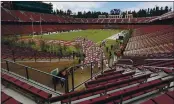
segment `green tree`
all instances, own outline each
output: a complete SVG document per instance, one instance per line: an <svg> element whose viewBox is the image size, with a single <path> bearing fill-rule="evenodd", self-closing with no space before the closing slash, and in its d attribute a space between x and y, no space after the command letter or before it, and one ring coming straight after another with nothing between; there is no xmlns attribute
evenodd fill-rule
<svg viewBox="0 0 174 104"><path fill-rule="evenodd" d="M57 8L56 13L56 14L60 14L60 12Z"/></svg>
<svg viewBox="0 0 174 104"><path fill-rule="evenodd" d="M160 14L161 16L164 12L163 7L161 7L160 10Z"/></svg>
<svg viewBox="0 0 174 104"><path fill-rule="evenodd" d="M40 41L40 50L43 51L44 51L45 45L45 41L41 40Z"/></svg>
<svg viewBox="0 0 174 104"><path fill-rule="evenodd" d="M164 9L165 12L163 13L167 13L169 10L168 6L165 6L165 11Z"/></svg>
<svg viewBox="0 0 174 104"><path fill-rule="evenodd" d="M82 18L82 12L78 12L77 16L78 18Z"/></svg>
<svg viewBox="0 0 174 104"><path fill-rule="evenodd" d="M132 12L133 16L133 17L137 17L137 14L135 10Z"/></svg>
<svg viewBox="0 0 174 104"><path fill-rule="evenodd" d="M71 15L72 13L72 12L69 8L67 11L67 15Z"/></svg>
<svg viewBox="0 0 174 104"><path fill-rule="evenodd" d="M160 15L160 11L158 6L156 6L156 16L159 16Z"/></svg>

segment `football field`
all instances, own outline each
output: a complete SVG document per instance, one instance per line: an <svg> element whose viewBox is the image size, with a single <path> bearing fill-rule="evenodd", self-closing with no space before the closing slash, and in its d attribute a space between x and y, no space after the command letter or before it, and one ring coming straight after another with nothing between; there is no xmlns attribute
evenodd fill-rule
<svg viewBox="0 0 174 104"><path fill-rule="evenodd" d="M122 30L117 29L115 30L84 30L72 32L67 32L54 34L46 35L40 35L34 36L34 38L38 38L38 39L42 37L43 39L50 40L65 40L72 41L76 39L77 37L82 36L80 37L85 37L97 43L98 42L99 42L117 33L121 31Z"/></svg>

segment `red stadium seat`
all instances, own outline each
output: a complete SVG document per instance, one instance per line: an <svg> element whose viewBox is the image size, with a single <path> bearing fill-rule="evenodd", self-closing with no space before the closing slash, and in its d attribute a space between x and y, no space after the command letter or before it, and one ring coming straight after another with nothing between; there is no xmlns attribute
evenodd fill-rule
<svg viewBox="0 0 174 104"><path fill-rule="evenodd" d="M147 101L140 104L157 104L151 100L149 100Z"/></svg>
<svg viewBox="0 0 174 104"><path fill-rule="evenodd" d="M165 94L160 96L152 99L154 100L157 104L173 104L174 100L167 95Z"/></svg>
<svg viewBox="0 0 174 104"><path fill-rule="evenodd" d="M46 93L46 92L39 89L28 84L17 79L6 74L5 73L2 77L3 80L7 81L7 82L12 84L22 89L23 90L24 90L31 94L36 95L36 96L44 99L45 100L49 100L47 99L51 98L52 95L48 93Z"/></svg>

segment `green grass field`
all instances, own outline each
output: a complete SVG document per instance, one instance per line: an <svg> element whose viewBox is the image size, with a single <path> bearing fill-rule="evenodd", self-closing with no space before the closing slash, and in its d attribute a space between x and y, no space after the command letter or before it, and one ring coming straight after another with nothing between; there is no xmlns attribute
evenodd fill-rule
<svg viewBox="0 0 174 104"><path fill-rule="evenodd" d="M111 36L121 31L122 30L116 29L118 30L84 30L77 32L62 33L47 35L39 35L34 37L35 38L41 38L41 36L42 36L43 39L54 40L73 40L80 36L85 37L95 42L98 42ZM31 37L27 37L25 38L29 38Z"/></svg>

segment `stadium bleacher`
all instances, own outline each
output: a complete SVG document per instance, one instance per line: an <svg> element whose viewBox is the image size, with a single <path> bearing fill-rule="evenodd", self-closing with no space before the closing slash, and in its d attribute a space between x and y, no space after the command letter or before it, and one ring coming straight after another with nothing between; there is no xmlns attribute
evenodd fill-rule
<svg viewBox="0 0 174 104"><path fill-rule="evenodd" d="M51 14L39 13L30 12L26 11L12 10L8 10L4 8L0 8L2 9L3 16L2 20L5 21L16 21L31 22L31 21L36 22L42 21L45 22L51 22L68 23L77 23L76 19L73 18L60 16ZM123 19L110 19L106 18L100 19L87 18L86 21L88 21L88 23L110 23L108 22L113 23L113 22L116 23L128 23L129 20L127 18ZM160 18L156 16L152 17L144 18L142 17L138 18L134 19L135 18L130 18L131 23L142 23L146 23L155 18ZM81 19L81 22L79 23L85 23L85 19ZM170 12L169 14L173 16L172 12L171 14ZM169 18L173 18L171 17L166 17ZM163 15L162 17L164 17ZM136 19L136 22L135 21Z"/></svg>
<svg viewBox="0 0 174 104"><path fill-rule="evenodd" d="M172 34L173 34L174 27L173 26L169 26L166 25L162 26L151 26L140 28L136 30L135 31L132 36L129 40L125 49L124 54L126 56L141 56L154 55L152 54L159 55L165 53L170 53L174 51L172 47L173 47L173 42L174 44L173 38L174 38Z"/></svg>
<svg viewBox="0 0 174 104"><path fill-rule="evenodd" d="M79 103L83 104L86 103L90 104L99 103L110 103L108 104L112 103L115 104L113 103L118 103L120 102L121 94L124 102L124 100L126 100L130 99L132 97L140 96L140 95L156 90L159 88L161 88L167 85L174 79L172 78L165 80L161 80L157 79L143 84L137 85L139 86L131 87L125 90L121 90L111 94L108 94L104 96L88 100L81 102Z"/></svg>
<svg viewBox="0 0 174 104"><path fill-rule="evenodd" d="M44 102L48 102L48 100L52 95L35 87L24 82L20 80L6 74L2 74L1 77L2 81L4 81L14 86L15 86L26 93L28 93L33 95L35 95L31 97L37 97L41 98Z"/></svg>
<svg viewBox="0 0 174 104"><path fill-rule="evenodd" d="M1 7L1 22L3 23L1 26L1 36L20 35L29 35L47 34L65 31L77 30L92 29L105 29L105 25L114 24L113 27L116 26L116 29L124 29L133 31L127 43L125 43L126 46L123 52L123 56L119 57L122 59L128 59L133 61L130 67L130 63L118 61L114 64L110 66L105 68L104 72L99 73L97 76L91 76L91 79L84 83L84 89L80 90L69 90L62 94L54 96L50 93L43 90L27 83L2 71L1 76L2 83L6 86L10 85L19 90L19 92L25 93L26 96L30 96L35 100L41 101L41 104L45 103L53 103L57 102L64 103L95 104L119 104L126 101L131 104L129 101L136 98L140 100L139 104L173 104L174 100L174 91L169 88L174 88L173 84L174 78L172 75L174 72L174 60L172 59L174 56L174 34L174 25L158 25L154 23L156 22L166 20L174 17L174 13L170 12L163 14L160 16L145 17L129 18L75 18L67 16L43 13L27 11L17 10L10 10L6 8ZM85 56L83 64L87 65L89 63L94 61L98 64L98 68L102 66L100 62L104 62L105 65L108 64L108 61L101 46L86 38L79 37L74 41L66 41L61 40L57 41L53 40L46 41L47 44L51 43L59 43L62 45L79 44L83 53L85 54ZM9 47L8 45L1 44L1 53L2 59L9 59L20 60L24 61L24 59L30 60L35 59L57 59L60 57L55 54L47 52L37 51L31 48L14 46ZM1 91L2 99L1 104L21 104L21 102L8 95ZM145 101L141 99L147 94L150 98ZM151 97L152 92L153 93L160 96ZM8 66L7 61L3 63L3 64ZM91 63L91 68L95 67ZM154 60L156 59L162 59L160 60ZM69 74L73 74L70 71ZM92 75L94 73L91 71Z"/></svg>
<svg viewBox="0 0 174 104"><path fill-rule="evenodd" d="M102 84L103 85L97 85L98 83L97 81L95 86L87 87L86 86L86 90L76 91L65 94L61 96L54 97L49 100L52 102L61 101L61 103L66 103L70 102L75 103L106 103L110 104L119 103L122 95L122 101L125 101L135 97L137 97L150 92L165 88L166 88L167 85L169 87L171 82L173 81L173 77L164 78L156 79L149 81L147 80L150 78L156 77L151 75L155 72L151 72L153 73L145 73L147 74L139 73L134 73L134 77L121 78L121 76L117 78L115 78L115 81L111 81L114 79L110 79L111 82L108 81L108 84L107 82ZM110 70L104 72L104 74L111 73L111 72L116 74L113 75L117 76L117 74L124 72L122 71L126 72L126 70L118 70L112 69L112 71ZM118 89L133 85L136 84L136 86L131 86L133 87L126 88L123 90L118 90ZM113 91L114 90L117 89L118 91L104 95L109 91ZM92 96L97 95L99 94L101 95L97 97L97 96L93 98ZM86 85L90 82L92 81L90 81L86 83ZM102 77L106 77L108 76L104 76ZM97 80L96 78L94 81ZM88 99L90 100L87 100Z"/></svg>
<svg viewBox="0 0 174 104"><path fill-rule="evenodd" d="M56 100L59 99L64 101L61 102L65 103L69 101L68 96L69 96L73 97L71 99L71 101L80 99L91 96L102 93L113 90L119 88L129 85L137 83L139 83L146 80L147 77L148 79L149 75L142 75L144 76L139 76L131 79L118 81L117 83L117 81L114 83L107 84L102 86L96 86L91 88L87 88L87 89L83 91L79 91L67 94L62 96L51 98L51 101L54 101L55 98Z"/></svg>

